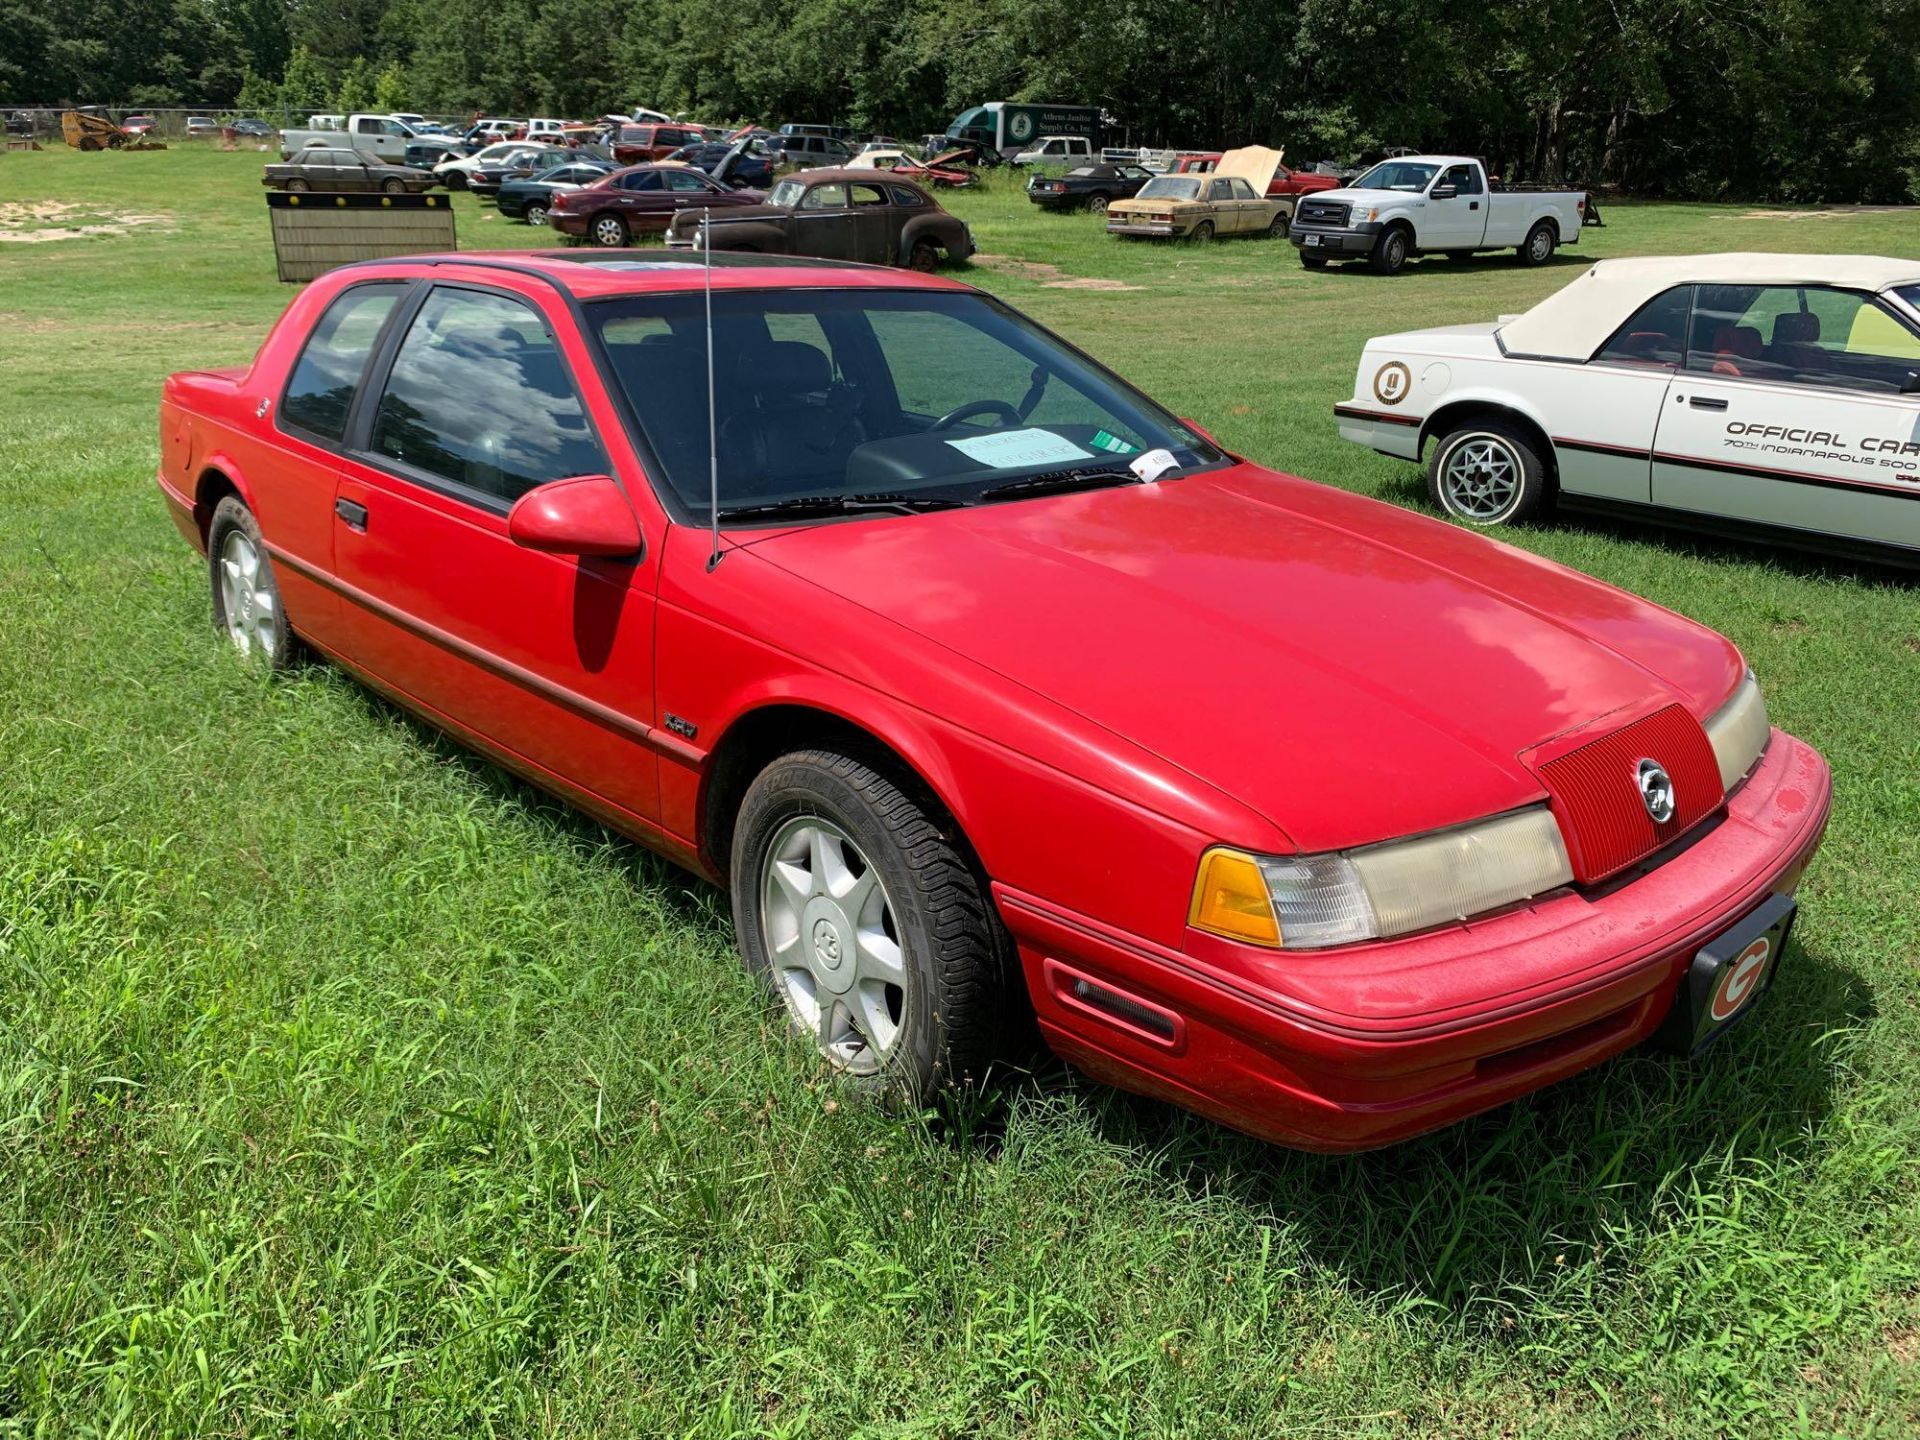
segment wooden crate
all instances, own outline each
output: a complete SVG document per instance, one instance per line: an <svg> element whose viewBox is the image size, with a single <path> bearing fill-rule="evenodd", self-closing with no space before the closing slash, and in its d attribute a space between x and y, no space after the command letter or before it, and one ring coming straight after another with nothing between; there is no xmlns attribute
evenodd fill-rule
<svg viewBox="0 0 1920 1440"><path fill-rule="evenodd" d="M408 195L304 193L296 195L273 190L266 194L280 281L302 283L340 265L368 259L458 249L450 196L437 194Z"/></svg>

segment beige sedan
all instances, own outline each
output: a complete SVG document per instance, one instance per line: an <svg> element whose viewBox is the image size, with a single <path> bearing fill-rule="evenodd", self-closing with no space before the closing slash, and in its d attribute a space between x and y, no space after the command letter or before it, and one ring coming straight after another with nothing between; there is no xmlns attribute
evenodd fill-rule
<svg viewBox="0 0 1920 1440"><path fill-rule="evenodd" d="M1187 238L1199 241L1232 235L1265 235L1277 238L1286 235L1291 209L1290 199L1265 195L1280 152L1262 147L1248 147L1227 152L1212 173L1163 175L1146 183L1133 198L1110 203L1105 223L1109 234L1134 237Z"/></svg>

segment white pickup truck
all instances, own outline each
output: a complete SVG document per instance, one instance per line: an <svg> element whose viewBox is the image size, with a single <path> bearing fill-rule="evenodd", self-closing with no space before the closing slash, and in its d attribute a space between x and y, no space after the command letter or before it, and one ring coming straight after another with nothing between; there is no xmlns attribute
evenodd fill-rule
<svg viewBox="0 0 1920 1440"><path fill-rule="evenodd" d="M1590 199L1584 191L1508 191L1490 183L1481 162L1470 157L1413 154L1384 161L1358 177L1350 186L1302 197L1288 234L1306 268L1316 269L1335 259L1365 259L1376 273L1393 275L1418 253L1437 253L1452 257L1490 249L1515 248L1523 264L1541 265L1551 258L1558 245L1576 243L1589 213Z"/></svg>
<svg viewBox="0 0 1920 1440"><path fill-rule="evenodd" d="M353 149L395 164L405 163L407 145L421 136L404 118L393 115L356 113L347 118L345 140ZM343 139L340 127L282 130L280 140L281 155L285 159L315 140L331 146L339 146Z"/></svg>

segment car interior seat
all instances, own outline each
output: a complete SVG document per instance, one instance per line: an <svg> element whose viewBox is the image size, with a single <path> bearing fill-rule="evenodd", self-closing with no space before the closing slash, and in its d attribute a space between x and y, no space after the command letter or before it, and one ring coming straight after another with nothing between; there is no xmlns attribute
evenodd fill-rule
<svg viewBox="0 0 1920 1440"><path fill-rule="evenodd" d="M1825 355L1818 344L1821 334L1820 317L1811 311L1783 312L1776 318L1771 356L1775 363L1795 371L1819 370L1824 367Z"/></svg>
<svg viewBox="0 0 1920 1440"><path fill-rule="evenodd" d="M779 495L808 484L835 486L844 478L847 457L868 437L857 413L859 397L850 387L834 383L832 363L824 351L804 341L766 341L739 355L738 372L743 389L753 398L751 408L721 421L722 450L747 491Z"/></svg>
<svg viewBox="0 0 1920 1440"><path fill-rule="evenodd" d="M1763 337L1756 327L1744 325L1725 325L1716 329L1712 348L1715 354L1712 373L1738 377L1746 373L1746 362L1758 361L1763 357L1765 349Z"/></svg>

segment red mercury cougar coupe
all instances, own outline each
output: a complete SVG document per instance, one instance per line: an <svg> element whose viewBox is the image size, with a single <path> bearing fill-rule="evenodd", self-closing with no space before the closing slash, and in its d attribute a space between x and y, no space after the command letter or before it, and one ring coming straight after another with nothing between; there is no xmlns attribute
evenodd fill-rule
<svg viewBox="0 0 1920 1440"><path fill-rule="evenodd" d="M1690 1054L1748 1014L1781 960L1797 885L1829 814L1829 772L1812 748L1771 726L1756 682L1729 641L1659 607L1471 532L1247 463L1005 304L952 280L826 262L584 254L415 256L336 268L296 298L249 368L173 375L164 389L160 486L185 537L208 556L214 618L239 651L278 668L304 643L516 772L731 890L740 949L820 1056L867 1087L918 1092L981 1075L1032 1014L1055 1051L1091 1073L1295 1147L1358 1150L1425 1132L1560 1079L1648 1039Z"/></svg>

